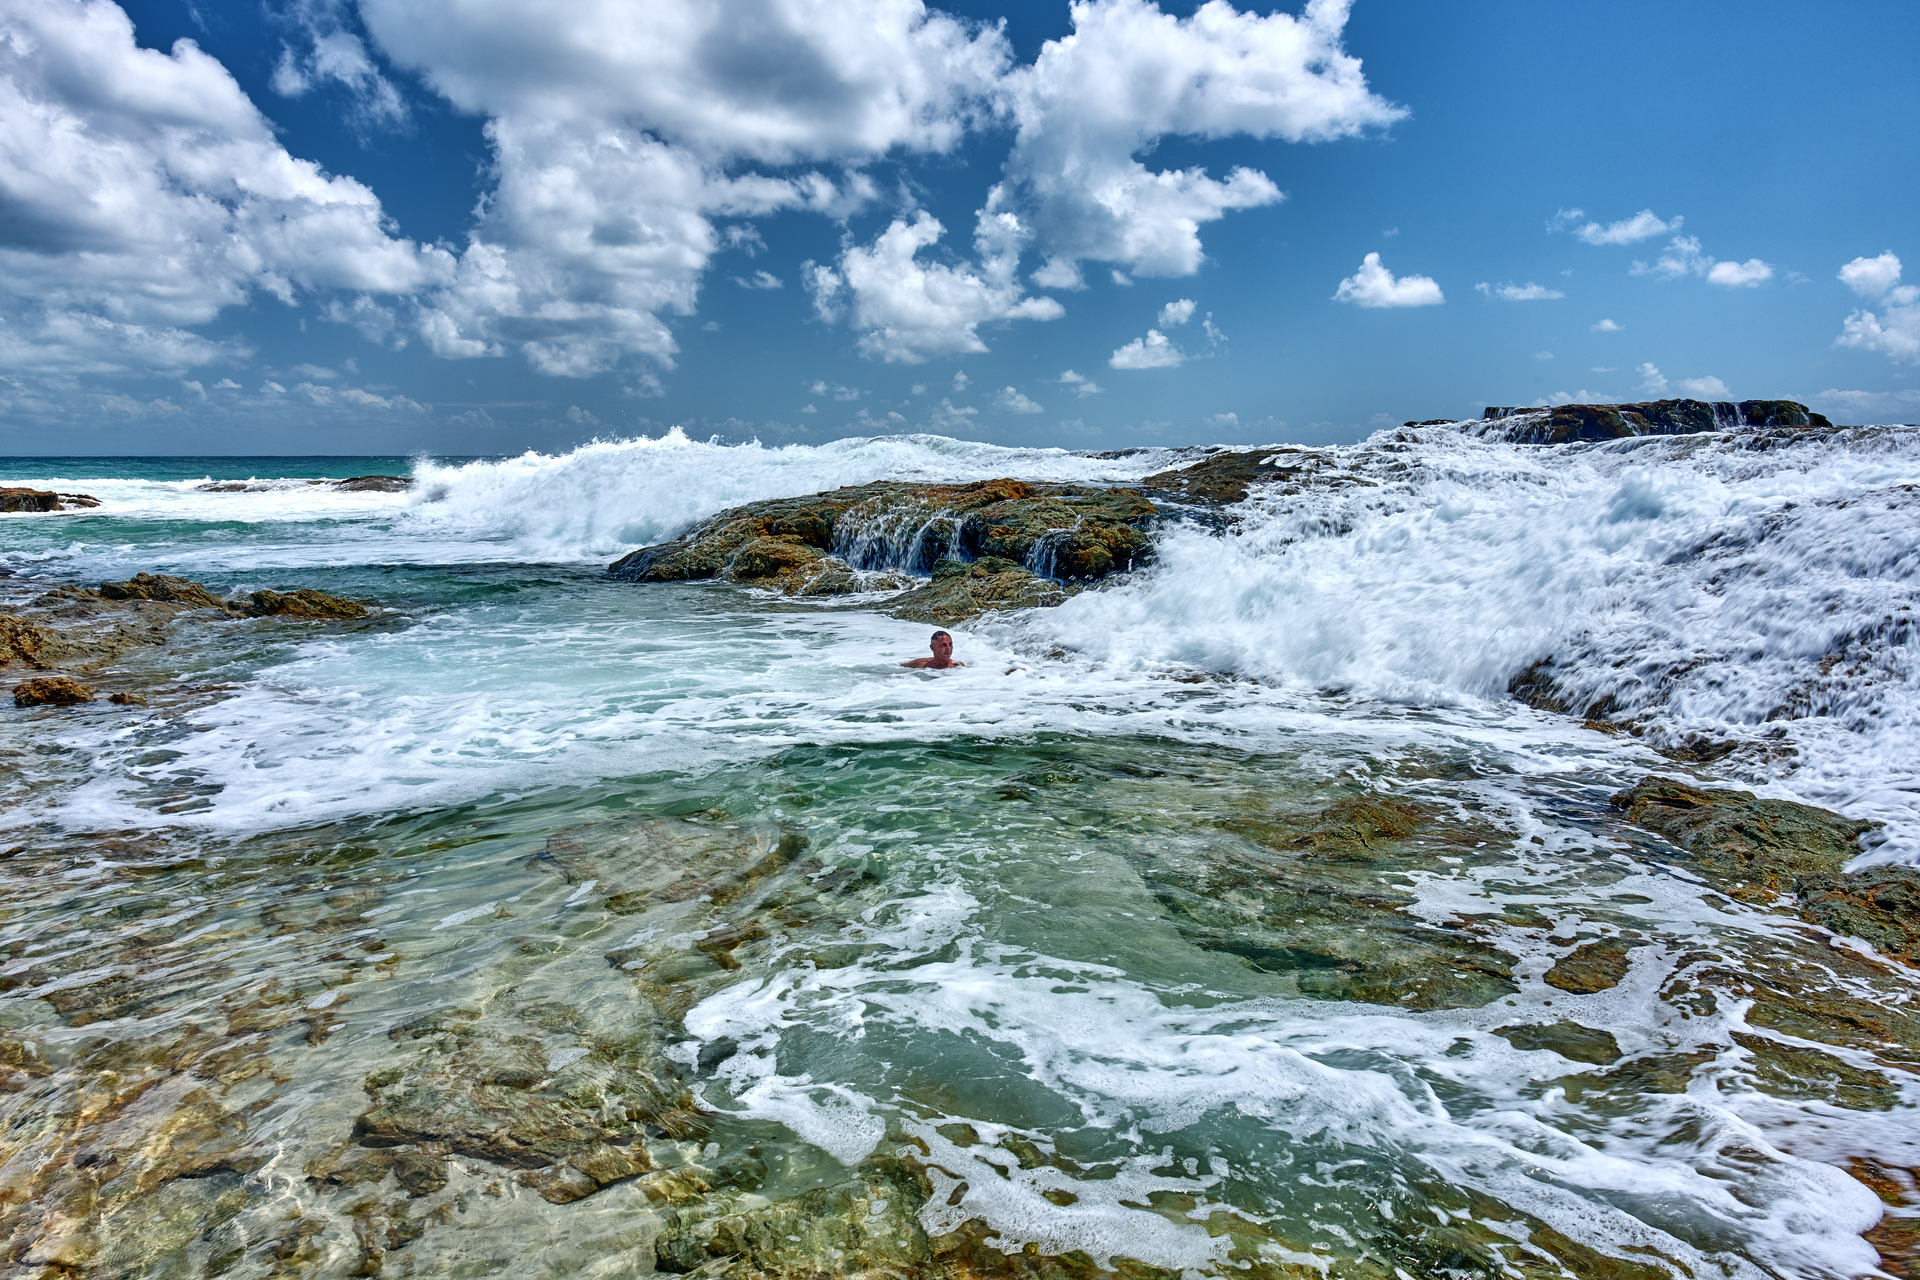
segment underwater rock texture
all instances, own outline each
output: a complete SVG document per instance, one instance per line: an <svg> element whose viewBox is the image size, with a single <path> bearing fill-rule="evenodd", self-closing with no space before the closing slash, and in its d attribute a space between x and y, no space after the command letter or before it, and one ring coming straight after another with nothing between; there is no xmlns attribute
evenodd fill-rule
<svg viewBox="0 0 1920 1280"><path fill-rule="evenodd" d="M1670 778L1650 777L1611 798L1611 803L1631 822L1663 835L1686 853L1689 865L1734 896L1749 895L1765 901L1771 894L1790 891L1796 878L1812 873L1838 873L1860 850L1859 837L1874 827L1871 823L1848 819L1824 809L1789 801L1761 799L1750 792L1730 789L1703 789Z"/></svg>
<svg viewBox="0 0 1920 1280"><path fill-rule="evenodd" d="M1545 409L1488 406L1483 419L1491 424L1487 430L1500 438L1523 444L1555 444L1613 439L1633 436L1686 434L1763 427L1832 427L1830 421L1797 402L1781 400L1753 400L1738 402L1706 402L1689 399L1667 399L1658 401L1609 405L1572 404Z"/></svg>

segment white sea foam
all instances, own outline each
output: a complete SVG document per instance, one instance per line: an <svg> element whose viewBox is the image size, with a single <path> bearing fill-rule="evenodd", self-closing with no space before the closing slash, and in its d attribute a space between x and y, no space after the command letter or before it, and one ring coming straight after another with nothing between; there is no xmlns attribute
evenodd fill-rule
<svg viewBox="0 0 1920 1280"><path fill-rule="evenodd" d="M1920 710L1913 631L1920 593L1920 430L1864 429L1763 452L1744 447L1741 439L1657 438L1549 449L1482 441L1449 429L1386 433L1363 445L1321 451L1358 479L1345 487L1254 494L1238 530L1225 538L1193 525L1163 535L1158 565L1122 589L1083 594L1055 610L1030 613L996 630L1011 642L1066 646L1120 669L1181 664L1415 705L1466 706L1504 699L1509 681L1538 660L1555 658L1559 692L1575 711L1606 699L1665 743L1693 734L1755 743L1745 775L1806 799L1890 824L1880 856L1920 859Z"/></svg>
<svg viewBox="0 0 1920 1280"><path fill-rule="evenodd" d="M1029 479L1114 482L1135 479L1168 465L1178 451L1148 450L1120 459L1101 459L1057 449L1009 448L928 435L852 438L817 446L722 445L691 440L676 428L660 437L597 442L556 457L532 452L517 458L446 467L424 462L415 469L420 483L408 528L433 537L453 532L489 543L510 545L521 556L558 561L603 558L671 538L719 510L761 499L797 495L885 479L967 481L1012 476Z"/></svg>

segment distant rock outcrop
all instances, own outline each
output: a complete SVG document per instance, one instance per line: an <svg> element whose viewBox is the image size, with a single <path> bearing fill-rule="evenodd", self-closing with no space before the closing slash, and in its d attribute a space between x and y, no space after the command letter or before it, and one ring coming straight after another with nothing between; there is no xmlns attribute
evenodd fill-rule
<svg viewBox="0 0 1920 1280"><path fill-rule="evenodd" d="M1831 427L1829 420L1800 403L1783 400L1752 400L1737 402L1707 402L1690 399L1666 399L1657 401L1606 405L1574 404L1549 408L1487 407L1482 417L1489 425L1483 433L1517 443L1556 444L1651 435L1671 435L1770 427Z"/></svg>
<svg viewBox="0 0 1920 1280"><path fill-rule="evenodd" d="M95 690L69 677L54 676L31 679L16 685L12 691L15 707L52 706L72 706L96 701Z"/></svg>

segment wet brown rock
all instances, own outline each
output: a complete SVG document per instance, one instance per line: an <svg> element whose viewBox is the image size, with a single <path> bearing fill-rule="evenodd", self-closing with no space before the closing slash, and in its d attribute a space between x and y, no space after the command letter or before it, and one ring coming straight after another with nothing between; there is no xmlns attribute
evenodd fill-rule
<svg viewBox="0 0 1920 1280"><path fill-rule="evenodd" d="M95 701L96 695L93 689L69 677L56 676L32 679L14 686L13 697L15 707L50 706L71 706Z"/></svg>
<svg viewBox="0 0 1920 1280"><path fill-rule="evenodd" d="M60 645L59 637L51 631L14 614L0 614L0 665L18 665L34 667L43 665L42 658L57 650Z"/></svg>
<svg viewBox="0 0 1920 1280"><path fill-rule="evenodd" d="M1748 791L1699 788L1670 778L1651 777L1611 797L1609 802L1631 822L1662 835L1687 853L1688 864L1734 896L1766 896L1791 889L1794 880L1802 875L1838 873L1860 850L1859 837L1875 825L1795 802L1761 799Z"/></svg>
<svg viewBox="0 0 1920 1280"><path fill-rule="evenodd" d="M117 692L109 696L108 701L113 704L127 706L147 706L147 698L141 694L129 692Z"/></svg>
<svg viewBox="0 0 1920 1280"><path fill-rule="evenodd" d="M269 590L262 590L251 593L246 611L253 616L270 616L309 619L356 619L367 617L367 609L362 604L308 588L283 593Z"/></svg>
<svg viewBox="0 0 1920 1280"><path fill-rule="evenodd" d="M1588 994L1612 988L1625 977L1629 969L1629 954L1633 944L1618 938L1608 938L1584 944L1560 959L1544 974L1544 981L1549 985L1571 993Z"/></svg>
<svg viewBox="0 0 1920 1280"><path fill-rule="evenodd" d="M943 626L956 625L990 612L1057 605L1070 594L1057 584L1038 576L1022 566L996 556L969 562L948 559L938 562L927 585L896 598L885 611L896 617Z"/></svg>
<svg viewBox="0 0 1920 1280"><path fill-rule="evenodd" d="M86 494L64 494L21 487L0 487L0 512L52 512L75 508L91 508L100 505L98 499Z"/></svg>
<svg viewBox="0 0 1920 1280"><path fill-rule="evenodd" d="M124 582L101 582L97 594L106 600L125 601L142 600L163 602L191 608L227 608L226 602L199 583L170 575L141 573Z"/></svg>

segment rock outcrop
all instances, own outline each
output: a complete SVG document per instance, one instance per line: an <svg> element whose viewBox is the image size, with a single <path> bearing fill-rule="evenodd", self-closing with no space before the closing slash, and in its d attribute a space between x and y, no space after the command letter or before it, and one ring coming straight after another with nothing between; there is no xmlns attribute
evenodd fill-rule
<svg viewBox="0 0 1920 1280"><path fill-rule="evenodd" d="M795 595L830 595L906 588L944 563L939 579L900 601L901 615L951 624L990 608L1017 608L1057 602L1077 587L1146 562L1152 550L1146 529L1159 511L1139 490L996 480L957 485L920 485L888 480L800 497L759 502L722 512L679 539L631 553L610 565L610 575L633 582L662 582L714 579L746 583Z"/></svg>
<svg viewBox="0 0 1920 1280"><path fill-rule="evenodd" d="M283 593L270 590L254 591L248 598L248 603L243 607L228 603L226 607L250 616L275 616L310 619L355 619L367 616L367 609L359 603L310 588L302 588Z"/></svg>
<svg viewBox="0 0 1920 1280"><path fill-rule="evenodd" d="M55 676L27 680L13 687L13 700L16 707L51 706L71 706L96 701L96 690L69 677Z"/></svg>
<svg viewBox="0 0 1920 1280"><path fill-rule="evenodd" d="M99 500L89 495L81 494L65 494L22 487L0 487L0 512L54 512L78 508L88 508L100 506Z"/></svg>
<svg viewBox="0 0 1920 1280"><path fill-rule="evenodd" d="M410 491L415 483L412 478L377 474L335 480L316 478L305 479L304 484L311 487L322 487L344 492L370 492L393 493ZM197 491L215 493L287 492L296 482L282 480L266 481L225 480L209 482L196 486Z"/></svg>
<svg viewBox="0 0 1920 1280"><path fill-rule="evenodd" d="M1668 399L1655 401L1606 405L1574 404L1551 408L1487 407L1483 416L1487 433L1516 443L1556 444L1651 435L1670 435L1770 427L1832 427L1828 419L1797 402L1781 400L1752 400L1737 402L1707 402L1690 399Z"/></svg>

